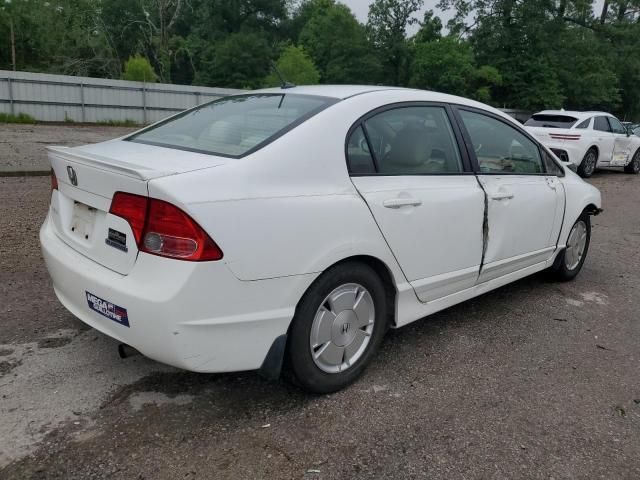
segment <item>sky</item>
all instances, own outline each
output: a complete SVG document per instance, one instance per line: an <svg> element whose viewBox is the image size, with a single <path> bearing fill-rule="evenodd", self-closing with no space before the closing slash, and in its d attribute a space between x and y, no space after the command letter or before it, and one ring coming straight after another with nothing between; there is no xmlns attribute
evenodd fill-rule
<svg viewBox="0 0 640 480"><path fill-rule="evenodd" d="M359 21L360 21L366 24L369 6L372 2L372 0L339 0L343 3L349 6ZM435 7L439 0L424 0L423 8L415 15L420 21L422 19L424 11L431 9L440 17L444 26L446 26L448 20L452 18L454 13L451 9L443 12ZM598 15L601 10L604 0L594 0L593 5L594 10ZM410 35L414 33L418 30L419 26L415 24L408 28L408 32Z"/></svg>
<svg viewBox="0 0 640 480"><path fill-rule="evenodd" d="M360 22L366 23L369 5L373 2L370 0L339 0L348 6L353 12ZM431 9L441 18L443 25L446 25L447 21L453 16L453 12L451 11L442 12L435 7L439 0L425 0L421 11L416 14L416 16L420 21L422 19L424 11ZM415 24L408 29L410 35L419 28Z"/></svg>

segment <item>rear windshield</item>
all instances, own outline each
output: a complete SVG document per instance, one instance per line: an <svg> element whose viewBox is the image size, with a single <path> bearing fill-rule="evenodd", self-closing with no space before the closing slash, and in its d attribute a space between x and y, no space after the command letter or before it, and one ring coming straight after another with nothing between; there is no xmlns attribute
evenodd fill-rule
<svg viewBox="0 0 640 480"><path fill-rule="evenodd" d="M535 114L523 124L526 126L533 126L549 128L571 128L578 119L572 116L564 115Z"/></svg>
<svg viewBox="0 0 640 480"><path fill-rule="evenodd" d="M333 103L336 99L325 97L280 93L276 94L254 94L233 96L219 99L183 113L131 136L125 140L165 147L236 158L240 157L257 150Z"/></svg>

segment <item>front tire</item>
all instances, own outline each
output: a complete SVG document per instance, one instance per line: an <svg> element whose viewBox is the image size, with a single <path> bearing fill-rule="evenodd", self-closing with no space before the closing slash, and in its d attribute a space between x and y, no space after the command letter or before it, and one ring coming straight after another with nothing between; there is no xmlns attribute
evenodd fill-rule
<svg viewBox="0 0 640 480"><path fill-rule="evenodd" d="M638 149L635 153L631 161L628 165L624 167L624 172L632 174L636 174L640 173L640 149Z"/></svg>
<svg viewBox="0 0 640 480"><path fill-rule="evenodd" d="M584 178L588 178L592 176L596 169L597 162L598 158L598 151L594 148L590 148L585 155L582 161L577 170L579 175Z"/></svg>
<svg viewBox="0 0 640 480"><path fill-rule="evenodd" d="M559 281L569 281L575 278L581 270L586 258L590 244L591 230L590 216L584 211L572 227L568 236L566 248L559 254L550 270L550 272L555 279Z"/></svg>
<svg viewBox="0 0 640 480"><path fill-rule="evenodd" d="M333 267L322 274L312 285L300 301L289 333L287 352L287 365L297 384L307 391L315 393L329 393L344 388L360 376L380 345L387 328L387 297L384 284L375 271L367 265L357 262L347 262Z"/></svg>

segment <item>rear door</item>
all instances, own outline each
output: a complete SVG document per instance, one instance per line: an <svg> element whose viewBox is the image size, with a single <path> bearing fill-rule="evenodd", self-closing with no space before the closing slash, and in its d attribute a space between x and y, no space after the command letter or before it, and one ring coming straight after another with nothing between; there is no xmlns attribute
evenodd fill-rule
<svg viewBox="0 0 640 480"><path fill-rule="evenodd" d="M626 128L614 117L608 117L608 119L614 139L614 148L612 158L610 165L613 166L626 166L630 161L632 157L632 140Z"/></svg>
<svg viewBox="0 0 640 480"><path fill-rule="evenodd" d="M459 121L464 127L468 150L474 153L472 158L480 181L487 196L487 216L486 249L478 282L484 282L548 260L555 249L564 214L564 190L556 175L546 171L541 151L536 143L523 131L501 117L479 110L461 107L457 110Z"/></svg>
<svg viewBox="0 0 640 480"><path fill-rule="evenodd" d="M347 154L352 181L368 205L383 235L421 302L427 302L473 286L477 277L482 256L484 195L470 169L468 159L458 146L461 136L450 121L449 108L443 105L421 103L401 105L374 111L352 128L347 143Z"/></svg>
<svg viewBox="0 0 640 480"><path fill-rule="evenodd" d="M593 128L598 146L599 150L599 161L609 163L612 161L615 142L615 136L612 132L610 124L606 116L596 116L594 119L594 124Z"/></svg>

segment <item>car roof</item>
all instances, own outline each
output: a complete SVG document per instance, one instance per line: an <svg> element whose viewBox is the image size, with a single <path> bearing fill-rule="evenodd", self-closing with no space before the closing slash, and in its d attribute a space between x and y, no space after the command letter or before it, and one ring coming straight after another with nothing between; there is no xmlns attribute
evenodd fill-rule
<svg viewBox="0 0 640 480"><path fill-rule="evenodd" d="M288 93L304 95L312 95L328 97L339 99L343 99L358 95L365 93L386 90L396 90L403 89L399 87L379 86L369 85L309 85L305 86L297 86L286 88L278 87L256 90L250 93Z"/></svg>
<svg viewBox="0 0 640 480"><path fill-rule="evenodd" d="M511 118L503 112L497 110L490 106L468 98L443 93L434 91L401 87L362 85L310 85L308 86L299 86L284 88L276 87L251 91L250 93L285 93L303 95L313 95L327 97L341 100L350 98L358 95L385 92L400 92L411 93L414 101L424 101L450 103L475 107L491 111L500 115Z"/></svg>
<svg viewBox="0 0 640 480"><path fill-rule="evenodd" d="M578 111L558 110L545 110L543 111L537 112L533 115L561 115L574 117L578 119L582 119L589 118L595 115L612 116L614 115L606 112L596 111L588 111L582 112Z"/></svg>

